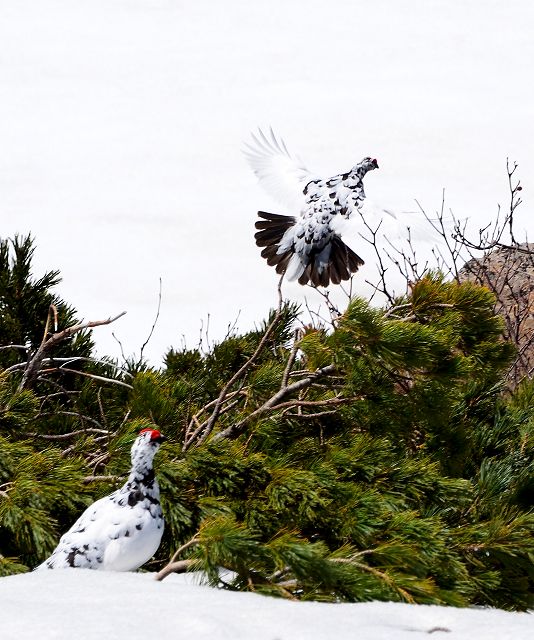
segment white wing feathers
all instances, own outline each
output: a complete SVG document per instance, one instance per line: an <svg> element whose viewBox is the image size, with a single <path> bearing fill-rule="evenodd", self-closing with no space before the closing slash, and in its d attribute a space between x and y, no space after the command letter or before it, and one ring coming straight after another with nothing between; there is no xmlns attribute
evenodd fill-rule
<svg viewBox="0 0 534 640"><path fill-rule="evenodd" d="M269 136L265 135L262 130L258 129L258 135L251 134L253 142L249 144L245 143L243 152L252 169L265 189L282 204L298 210L304 201L303 189L311 180L318 179L304 165L298 157L292 157L282 139L277 139L271 127Z"/></svg>

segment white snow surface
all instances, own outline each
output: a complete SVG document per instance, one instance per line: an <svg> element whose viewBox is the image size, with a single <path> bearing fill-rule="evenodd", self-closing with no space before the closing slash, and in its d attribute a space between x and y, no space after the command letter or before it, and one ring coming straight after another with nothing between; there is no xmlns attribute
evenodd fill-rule
<svg viewBox="0 0 534 640"><path fill-rule="evenodd" d="M514 613L491 609L471 609L378 602L347 604L295 602L248 593L228 592L196 584L194 575L170 576L162 582L155 582L154 574L101 572L78 569L29 573L0 579L0 639L5 640L102 640L300 640L412 640L429 637L450 640L532 640L534 627L534 617L527 613Z"/></svg>
<svg viewBox="0 0 534 640"><path fill-rule="evenodd" d="M533 231L534 121L534 84L530 79L534 57L534 3L529 0L291 0L194 0L1 0L0 15L0 237L32 233L37 241L35 272L59 268L64 279L57 291L87 319L98 320L126 310L128 314L114 325L94 331L100 353L120 354L113 331L128 353L139 352L155 317L161 276L162 304L159 322L145 353L157 365L168 346L196 345L202 320L211 340L221 339L240 311L239 328L248 329L276 304L277 275L263 260L252 236L258 209L291 215L263 192L241 154L241 144L257 126L272 127L312 170L326 176L346 171L364 156L376 157L381 168L366 180L366 195L397 212L414 211L416 197L430 214L441 208L442 188L446 188L446 209L482 228L509 198L505 166L507 157L520 163L524 204L517 212L519 227ZM367 261L355 280L358 286L373 278L376 259L358 239L351 246ZM290 283L283 288L287 297L316 306L315 292Z"/></svg>

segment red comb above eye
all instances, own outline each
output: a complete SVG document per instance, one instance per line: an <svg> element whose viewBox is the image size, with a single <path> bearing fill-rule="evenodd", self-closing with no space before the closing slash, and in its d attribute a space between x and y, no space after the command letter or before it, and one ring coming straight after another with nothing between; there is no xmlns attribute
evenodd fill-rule
<svg viewBox="0 0 534 640"><path fill-rule="evenodd" d="M151 440L161 437L161 433L157 430L149 428L145 428L139 432L139 435L146 432L151 432Z"/></svg>

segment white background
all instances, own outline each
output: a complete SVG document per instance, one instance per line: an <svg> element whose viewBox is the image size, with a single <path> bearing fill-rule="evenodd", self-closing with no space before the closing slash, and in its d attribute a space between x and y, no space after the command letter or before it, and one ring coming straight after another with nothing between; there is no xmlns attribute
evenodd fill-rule
<svg viewBox="0 0 534 640"><path fill-rule="evenodd" d="M31 233L37 238L36 276L46 269L60 269L64 280L57 291L87 319L101 319L127 309L128 314L113 326L127 353L138 352L148 333L156 311L160 276L163 282L161 316L146 354L157 364L169 346L196 345L201 321L210 314L210 338L219 340L240 311L239 326L247 330L276 303L276 274L262 260L251 236L258 208L287 214L262 191L241 155L241 144L256 126L272 126L312 169L325 175L345 171L367 154L378 158L381 167L366 178L366 194L399 210L413 210L416 197L430 213L440 208L443 187L448 205L458 217L470 217L475 227L484 226L507 201L506 157L517 161L524 189L520 225L532 231L534 175L533 117L534 5L530 0L329 0L212 0L0 0L0 237ZM94 332L100 352L118 355L118 347L107 327ZM372 278L373 260L362 251L367 260L360 279ZM291 284L284 291L291 299L302 299L302 290Z"/></svg>

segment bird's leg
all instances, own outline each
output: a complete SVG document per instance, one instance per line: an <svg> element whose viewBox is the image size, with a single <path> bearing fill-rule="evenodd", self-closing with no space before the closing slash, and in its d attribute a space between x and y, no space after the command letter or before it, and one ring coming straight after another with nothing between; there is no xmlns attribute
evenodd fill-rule
<svg viewBox="0 0 534 640"><path fill-rule="evenodd" d="M281 276L279 280L277 288L278 294L278 311L281 311L283 303L282 284L283 281L285 276L285 271L284 271Z"/></svg>

